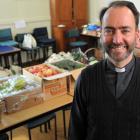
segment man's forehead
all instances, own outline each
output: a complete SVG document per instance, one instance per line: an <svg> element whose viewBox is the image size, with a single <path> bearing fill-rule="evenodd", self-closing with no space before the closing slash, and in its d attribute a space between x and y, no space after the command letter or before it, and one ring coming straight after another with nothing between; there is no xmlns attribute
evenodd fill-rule
<svg viewBox="0 0 140 140"><path fill-rule="evenodd" d="M135 18L132 12L129 8L125 7L112 7L110 8L109 8L106 12L103 17L102 24L102 26L109 26L118 27L116 28L131 26L135 26Z"/></svg>
<svg viewBox="0 0 140 140"><path fill-rule="evenodd" d="M118 6L116 7L110 7L105 13L103 17L103 20L107 18L114 17L115 19L114 15L117 16L118 14L119 17L123 16L127 16L128 15L133 17L134 19L134 16L132 12L128 7L124 6Z"/></svg>

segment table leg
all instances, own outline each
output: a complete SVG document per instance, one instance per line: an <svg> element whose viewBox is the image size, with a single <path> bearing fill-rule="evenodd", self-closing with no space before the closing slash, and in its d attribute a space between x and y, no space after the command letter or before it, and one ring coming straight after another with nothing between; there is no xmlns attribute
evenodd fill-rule
<svg viewBox="0 0 140 140"><path fill-rule="evenodd" d="M22 63L21 56L21 52L18 52L17 56L18 54L18 65L22 67Z"/></svg>

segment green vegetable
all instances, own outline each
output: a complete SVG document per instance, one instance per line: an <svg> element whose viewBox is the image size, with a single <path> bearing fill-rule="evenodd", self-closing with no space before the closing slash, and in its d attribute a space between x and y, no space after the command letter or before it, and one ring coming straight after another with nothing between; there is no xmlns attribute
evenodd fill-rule
<svg viewBox="0 0 140 140"><path fill-rule="evenodd" d="M53 63L53 65L57 66L58 67L69 71L80 68L84 67L85 65L81 63L76 63L78 62L73 61L66 59L68 60L62 60L58 62Z"/></svg>
<svg viewBox="0 0 140 140"><path fill-rule="evenodd" d="M21 90L26 88L27 83L24 77L20 76L18 77L16 77L9 79L6 81L0 84L0 94L9 94L15 91Z"/></svg>
<svg viewBox="0 0 140 140"><path fill-rule="evenodd" d="M26 85L27 84L24 78L20 77L16 79L14 87L15 90L19 90L23 89Z"/></svg>

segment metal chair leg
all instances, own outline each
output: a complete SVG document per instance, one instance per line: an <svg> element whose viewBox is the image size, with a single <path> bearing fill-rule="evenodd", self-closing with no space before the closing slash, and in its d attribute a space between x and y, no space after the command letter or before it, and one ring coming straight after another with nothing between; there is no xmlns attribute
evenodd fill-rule
<svg viewBox="0 0 140 140"><path fill-rule="evenodd" d="M57 124L56 115L54 119L55 120L54 124L55 132L55 140L57 140Z"/></svg>
<svg viewBox="0 0 140 140"><path fill-rule="evenodd" d="M45 132L47 133L48 132L47 123L45 123L44 126Z"/></svg>
<svg viewBox="0 0 140 140"><path fill-rule="evenodd" d="M40 49L39 47L37 51L38 53L38 61L40 64Z"/></svg>
<svg viewBox="0 0 140 140"><path fill-rule="evenodd" d="M66 136L66 121L65 114L65 110L61 110L63 111L63 118L64 130L64 136L66 139L67 134Z"/></svg>
<svg viewBox="0 0 140 140"><path fill-rule="evenodd" d="M48 123L48 128L51 129L51 125L49 120Z"/></svg>
<svg viewBox="0 0 140 140"><path fill-rule="evenodd" d="M43 132L42 127L42 125L40 125L40 132Z"/></svg>
<svg viewBox="0 0 140 140"><path fill-rule="evenodd" d="M31 131L32 130L28 129L29 140L31 140Z"/></svg>
<svg viewBox="0 0 140 140"><path fill-rule="evenodd" d="M10 132L10 140L12 140L12 129Z"/></svg>

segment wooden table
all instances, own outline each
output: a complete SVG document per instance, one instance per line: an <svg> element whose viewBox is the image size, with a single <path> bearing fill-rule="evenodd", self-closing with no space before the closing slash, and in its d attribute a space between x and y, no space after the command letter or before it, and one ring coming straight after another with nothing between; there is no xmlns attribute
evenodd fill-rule
<svg viewBox="0 0 140 140"><path fill-rule="evenodd" d="M14 55L17 55L18 65L21 66L22 66L21 56L20 52L21 54L21 50L15 47L9 46L0 46L0 60L2 64L2 58L4 58L5 66L7 68L11 67L10 66L9 61L9 56L12 56L12 60L14 63Z"/></svg>
<svg viewBox="0 0 140 140"><path fill-rule="evenodd" d="M40 104L24 110L22 110L18 112L10 114L3 114L2 116L2 120L0 124L0 134L4 133L11 130L26 124L27 123L32 120L36 119L45 115L49 113L58 111L72 104L73 98L71 95L66 94L66 95L59 96L49 100L45 100L44 103Z"/></svg>

